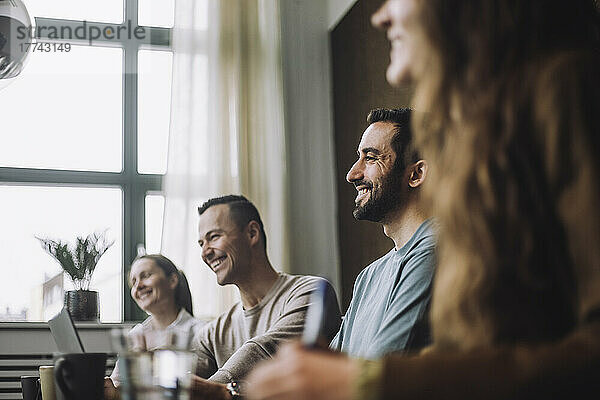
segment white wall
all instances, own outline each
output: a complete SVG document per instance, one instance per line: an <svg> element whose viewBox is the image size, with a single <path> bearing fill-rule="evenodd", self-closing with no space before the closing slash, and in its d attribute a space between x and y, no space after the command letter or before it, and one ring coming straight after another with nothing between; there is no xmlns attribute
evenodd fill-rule
<svg viewBox="0 0 600 400"><path fill-rule="evenodd" d="M337 229L337 198L335 180L335 160L334 156L332 90L330 72L331 68L329 38L330 10L340 10L349 0L324 1L316 0L281 0L282 27L282 48L286 122L288 137L287 147L289 155L288 171L290 178L290 221L292 225L291 242L292 273L313 274L327 277L339 291L339 263Z"/></svg>

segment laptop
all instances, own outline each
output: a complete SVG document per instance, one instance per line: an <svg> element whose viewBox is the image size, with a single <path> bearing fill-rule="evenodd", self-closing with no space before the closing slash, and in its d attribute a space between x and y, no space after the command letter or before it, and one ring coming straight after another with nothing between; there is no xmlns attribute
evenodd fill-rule
<svg viewBox="0 0 600 400"><path fill-rule="evenodd" d="M71 317L67 309L63 308L57 315L48 321L49 326L53 337L56 343L58 350L62 353L85 353L84 348L77 331L74 325Z"/></svg>

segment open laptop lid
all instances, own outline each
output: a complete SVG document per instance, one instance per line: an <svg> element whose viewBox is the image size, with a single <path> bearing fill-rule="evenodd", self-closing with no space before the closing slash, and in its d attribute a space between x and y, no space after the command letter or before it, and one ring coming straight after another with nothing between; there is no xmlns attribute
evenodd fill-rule
<svg viewBox="0 0 600 400"><path fill-rule="evenodd" d="M81 341L70 315L66 308L63 308L57 315L48 321L48 324L57 346L60 353L83 353L85 352Z"/></svg>

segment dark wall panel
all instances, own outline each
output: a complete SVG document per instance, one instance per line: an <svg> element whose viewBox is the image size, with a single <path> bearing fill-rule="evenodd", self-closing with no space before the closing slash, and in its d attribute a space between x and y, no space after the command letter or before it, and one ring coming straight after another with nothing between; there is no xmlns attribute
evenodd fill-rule
<svg viewBox="0 0 600 400"><path fill-rule="evenodd" d="M334 105L334 119L338 205L338 231L340 243L340 252L342 295L341 306L345 311L351 298L353 285L356 277L363 268L392 248L393 242L384 235L382 227L378 224L355 220L352 215L356 191L352 185L346 182L345 175L356 159L356 149L363 131L367 126L365 120L369 110L378 107L407 107L410 89L392 89L385 79L385 72L389 58L389 44L384 33L376 30L370 24L370 16L381 4L382 0L358 0L330 34L330 39L332 54Z"/></svg>

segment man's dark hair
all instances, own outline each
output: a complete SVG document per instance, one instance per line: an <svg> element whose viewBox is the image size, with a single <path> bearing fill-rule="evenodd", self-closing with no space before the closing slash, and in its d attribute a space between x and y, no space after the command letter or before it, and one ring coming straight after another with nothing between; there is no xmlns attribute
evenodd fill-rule
<svg viewBox="0 0 600 400"><path fill-rule="evenodd" d="M392 109L378 108L370 111L367 117L367 121L368 125L378 122L386 122L391 123L395 126L394 135L391 141L392 148L396 154L395 168L399 168L399 171L404 171L408 165L416 162L420 159L420 155L414 147L412 138L411 121L411 116L412 110L408 108Z"/></svg>
<svg viewBox="0 0 600 400"><path fill-rule="evenodd" d="M264 248L266 252L266 243L267 241L263 223L256 207L245 197L241 195L227 195L219 197L212 198L202 204L198 209L199 216L201 215L209 208L216 205L227 204L229 208L230 215L233 220L240 230L246 228L246 227L250 221L256 221L260 228Z"/></svg>

